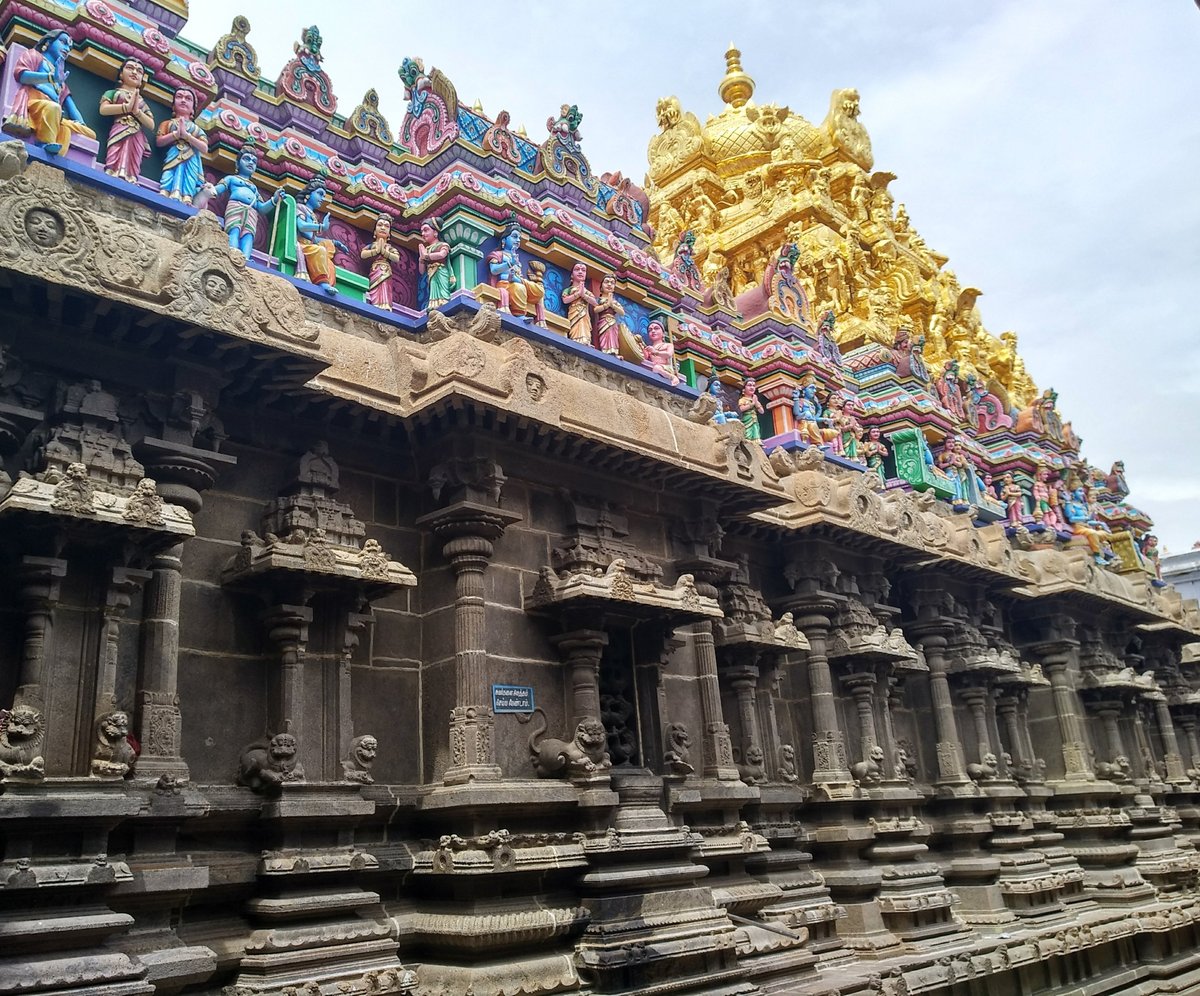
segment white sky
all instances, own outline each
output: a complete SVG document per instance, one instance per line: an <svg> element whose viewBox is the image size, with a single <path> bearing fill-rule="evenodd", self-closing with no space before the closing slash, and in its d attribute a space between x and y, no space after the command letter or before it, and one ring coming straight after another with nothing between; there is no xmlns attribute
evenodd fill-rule
<svg viewBox="0 0 1200 996"><path fill-rule="evenodd" d="M185 38L210 47L239 13L249 17L264 76L277 77L304 25L317 23L341 112L348 113L372 85L394 130L403 119L403 90L395 71L405 55L420 56L448 74L465 104L480 99L489 116L504 108L539 141L547 118L563 101L579 104L584 146L596 173L617 169L641 181L657 97L673 93L702 120L721 109L716 91L729 41L741 48L745 69L757 82L755 101L780 103L818 124L834 87L857 86L878 168L898 174L891 188L931 247L947 254L963 285L982 288L981 313L990 331L1017 330L1028 369L1039 385L1058 389L1060 410L1084 439L1083 454L1100 467L1125 459L1134 503L1156 518L1156 530L1169 552L1182 552L1200 537L1200 472L1196 441L1200 428L1200 182L1188 171L1200 146L1200 10L1188 0L854 0L692 0L687 4L526 2L514 5L461 0L449 5L372 0L336 4L307 0L194 0Z"/></svg>

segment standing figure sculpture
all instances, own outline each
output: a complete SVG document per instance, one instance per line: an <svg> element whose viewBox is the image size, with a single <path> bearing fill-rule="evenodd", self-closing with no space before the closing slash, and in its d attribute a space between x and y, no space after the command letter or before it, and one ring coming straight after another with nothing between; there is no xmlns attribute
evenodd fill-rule
<svg viewBox="0 0 1200 996"><path fill-rule="evenodd" d="M36 44L17 59L13 67L13 78L19 85L4 123L5 130L31 140L41 146L48 155L66 155L73 133L95 138L95 133L88 127L70 95L66 82L69 72L65 64L73 45L72 37L64 30L49 31Z"/></svg>
<svg viewBox="0 0 1200 996"><path fill-rule="evenodd" d="M682 282L686 288L696 291L702 291L703 286L700 272L694 258L696 236L689 228L681 233L675 248L674 257L669 271Z"/></svg>
<svg viewBox="0 0 1200 996"><path fill-rule="evenodd" d="M306 275L309 280L330 295L336 294L336 272L334 258L335 251L349 252L348 247L341 241L327 237L330 225L330 215L318 216L328 192L325 179L318 175L307 183L296 206L297 262L297 276Z"/></svg>
<svg viewBox="0 0 1200 996"><path fill-rule="evenodd" d="M595 330L598 348L605 353L615 356L619 356L619 327L618 318L624 316L625 310L616 297L616 278L611 274L606 274L601 281L601 293L596 299L594 307L596 322Z"/></svg>
<svg viewBox="0 0 1200 996"><path fill-rule="evenodd" d="M1057 509L1058 504L1050 483L1050 471L1045 465L1038 465L1031 491L1034 518L1048 529L1057 530L1061 524Z"/></svg>
<svg viewBox="0 0 1200 996"><path fill-rule="evenodd" d="M744 436L748 440L761 440L761 431L757 415L763 414L765 410L758 398L756 390L756 381L752 378L748 378L744 384L742 392L737 401L738 411L745 430Z"/></svg>
<svg viewBox="0 0 1200 996"><path fill-rule="evenodd" d="M655 374L668 380L673 387L680 383L680 377L676 366L674 345L666 338L664 325L659 319L651 320L647 329L649 341L643 350L644 362Z"/></svg>
<svg viewBox="0 0 1200 996"><path fill-rule="evenodd" d="M569 338L576 343L592 345L592 325L589 308L597 303L596 296L586 287L587 273L586 264L576 263L572 269L571 283L562 293L561 297L564 304L568 306L567 317L569 325Z"/></svg>
<svg viewBox="0 0 1200 996"><path fill-rule="evenodd" d="M1001 485L999 496L1006 508L1007 525L1016 529L1022 525L1022 517L1024 513L1024 493L1019 483L1017 483L1012 472L1006 472L1001 478Z"/></svg>
<svg viewBox="0 0 1200 996"><path fill-rule="evenodd" d="M202 157L208 150L207 136L193 119L197 102L196 92L185 86L175 92L173 103L173 115L159 126L155 142L158 147L165 148L163 167L160 180L160 193L190 205L205 185Z"/></svg>
<svg viewBox="0 0 1200 996"><path fill-rule="evenodd" d="M490 272L496 279L500 297L499 310L506 311L515 316L527 317L532 307L536 323L545 326L544 286L524 279L518 250L522 235L520 225L513 222L502 237L501 248L489 253L488 262Z"/></svg>
<svg viewBox="0 0 1200 996"><path fill-rule="evenodd" d="M228 192L229 198L224 214L224 223L230 247L241 251L248 259L251 254L260 214L264 215L277 206L282 197L282 189L277 190L268 200L262 200L258 187L251 179L259 164L259 155L256 147L250 142L243 146L237 161L237 173L225 177L217 185L205 184L205 191L210 198ZM297 230L300 230L300 205L297 209Z"/></svg>
<svg viewBox="0 0 1200 996"><path fill-rule="evenodd" d="M440 240L440 224L437 219L430 218L423 221L420 228L421 242L418 248L418 267L427 284L427 308L432 309L448 302L456 281L448 263L450 248L446 242Z"/></svg>
<svg viewBox="0 0 1200 996"><path fill-rule="evenodd" d="M867 439L861 444L860 455L864 458L869 471L877 476L881 484L886 482L886 477L884 461L889 452L888 446L881 441L881 430L876 426L869 428Z"/></svg>
<svg viewBox="0 0 1200 996"><path fill-rule="evenodd" d="M98 109L101 115L114 118L106 147L105 167L106 173L136 184L140 178L143 159L149 155L147 129L153 130L155 123L149 107L140 94L147 70L139 60L130 58L121 65L117 87L104 93Z"/></svg>
<svg viewBox="0 0 1200 996"><path fill-rule="evenodd" d="M391 281L393 274L392 266L399 261L399 251L389 242L392 226L391 219L386 215L380 215L376 221L373 233L373 241L360 250L360 258L365 261L370 261L368 276L368 287L365 293L365 298L368 303L383 310L392 310L392 292Z"/></svg>

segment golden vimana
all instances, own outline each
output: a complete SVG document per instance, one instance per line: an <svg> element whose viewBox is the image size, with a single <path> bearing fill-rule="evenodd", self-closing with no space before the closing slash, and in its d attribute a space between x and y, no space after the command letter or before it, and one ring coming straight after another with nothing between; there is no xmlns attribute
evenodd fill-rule
<svg viewBox="0 0 1200 996"><path fill-rule="evenodd" d="M926 364L938 371L949 358L957 359L962 377L973 374L1010 408L1025 409L1039 393L1017 350L1017 333L1007 330L995 336L984 327L976 303L980 290L960 284L945 255L929 247L911 224L904 204L896 204L888 188L896 175L876 169L869 134L859 120L859 93L853 89L834 90L825 119L817 126L783 105L753 103L754 81L743 69L739 51L731 45L726 54L726 72L717 89L726 106L702 125L694 113L683 109L677 96L664 97L656 104L659 133L649 141L647 185L657 253L669 260L681 233L690 229L695 235L695 258L708 286L725 276L734 295L758 283L769 261L786 242L799 248L796 271L809 295L814 316L830 309L835 313L837 341L844 351L871 342L891 347L897 331L907 326L916 340L923 337Z"/></svg>

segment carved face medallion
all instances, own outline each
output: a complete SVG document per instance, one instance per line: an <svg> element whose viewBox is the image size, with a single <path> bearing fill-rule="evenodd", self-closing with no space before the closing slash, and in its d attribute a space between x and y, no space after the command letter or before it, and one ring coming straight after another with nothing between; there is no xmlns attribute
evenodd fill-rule
<svg viewBox="0 0 1200 996"><path fill-rule="evenodd" d="M202 277L202 288L205 296L214 302L220 304L225 302L232 296L232 286L225 275L215 270L204 273Z"/></svg>
<svg viewBox="0 0 1200 996"><path fill-rule="evenodd" d="M531 373L526 376L526 385L527 391L531 399L536 402L541 401L544 396L546 388L546 384L543 378L536 374Z"/></svg>
<svg viewBox="0 0 1200 996"><path fill-rule="evenodd" d="M25 229L30 239L37 245L44 248L51 248L59 244L64 239L64 227L61 219L51 211L41 208L33 208L27 212L25 219Z"/></svg>

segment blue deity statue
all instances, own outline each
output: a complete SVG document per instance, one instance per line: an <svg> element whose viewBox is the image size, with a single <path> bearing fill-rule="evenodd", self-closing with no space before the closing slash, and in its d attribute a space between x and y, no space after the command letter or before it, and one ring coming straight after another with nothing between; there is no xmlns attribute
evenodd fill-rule
<svg viewBox="0 0 1200 996"><path fill-rule="evenodd" d="M225 177L216 186L208 185L208 196L218 196L227 191L229 196L224 215L224 221L230 247L239 250L249 259L252 250L259 214L265 215L278 204L282 196L282 190L278 190L267 200L262 199L258 188L251 178L259 165L258 151L253 145L247 144L242 149L239 155L236 174Z"/></svg>

